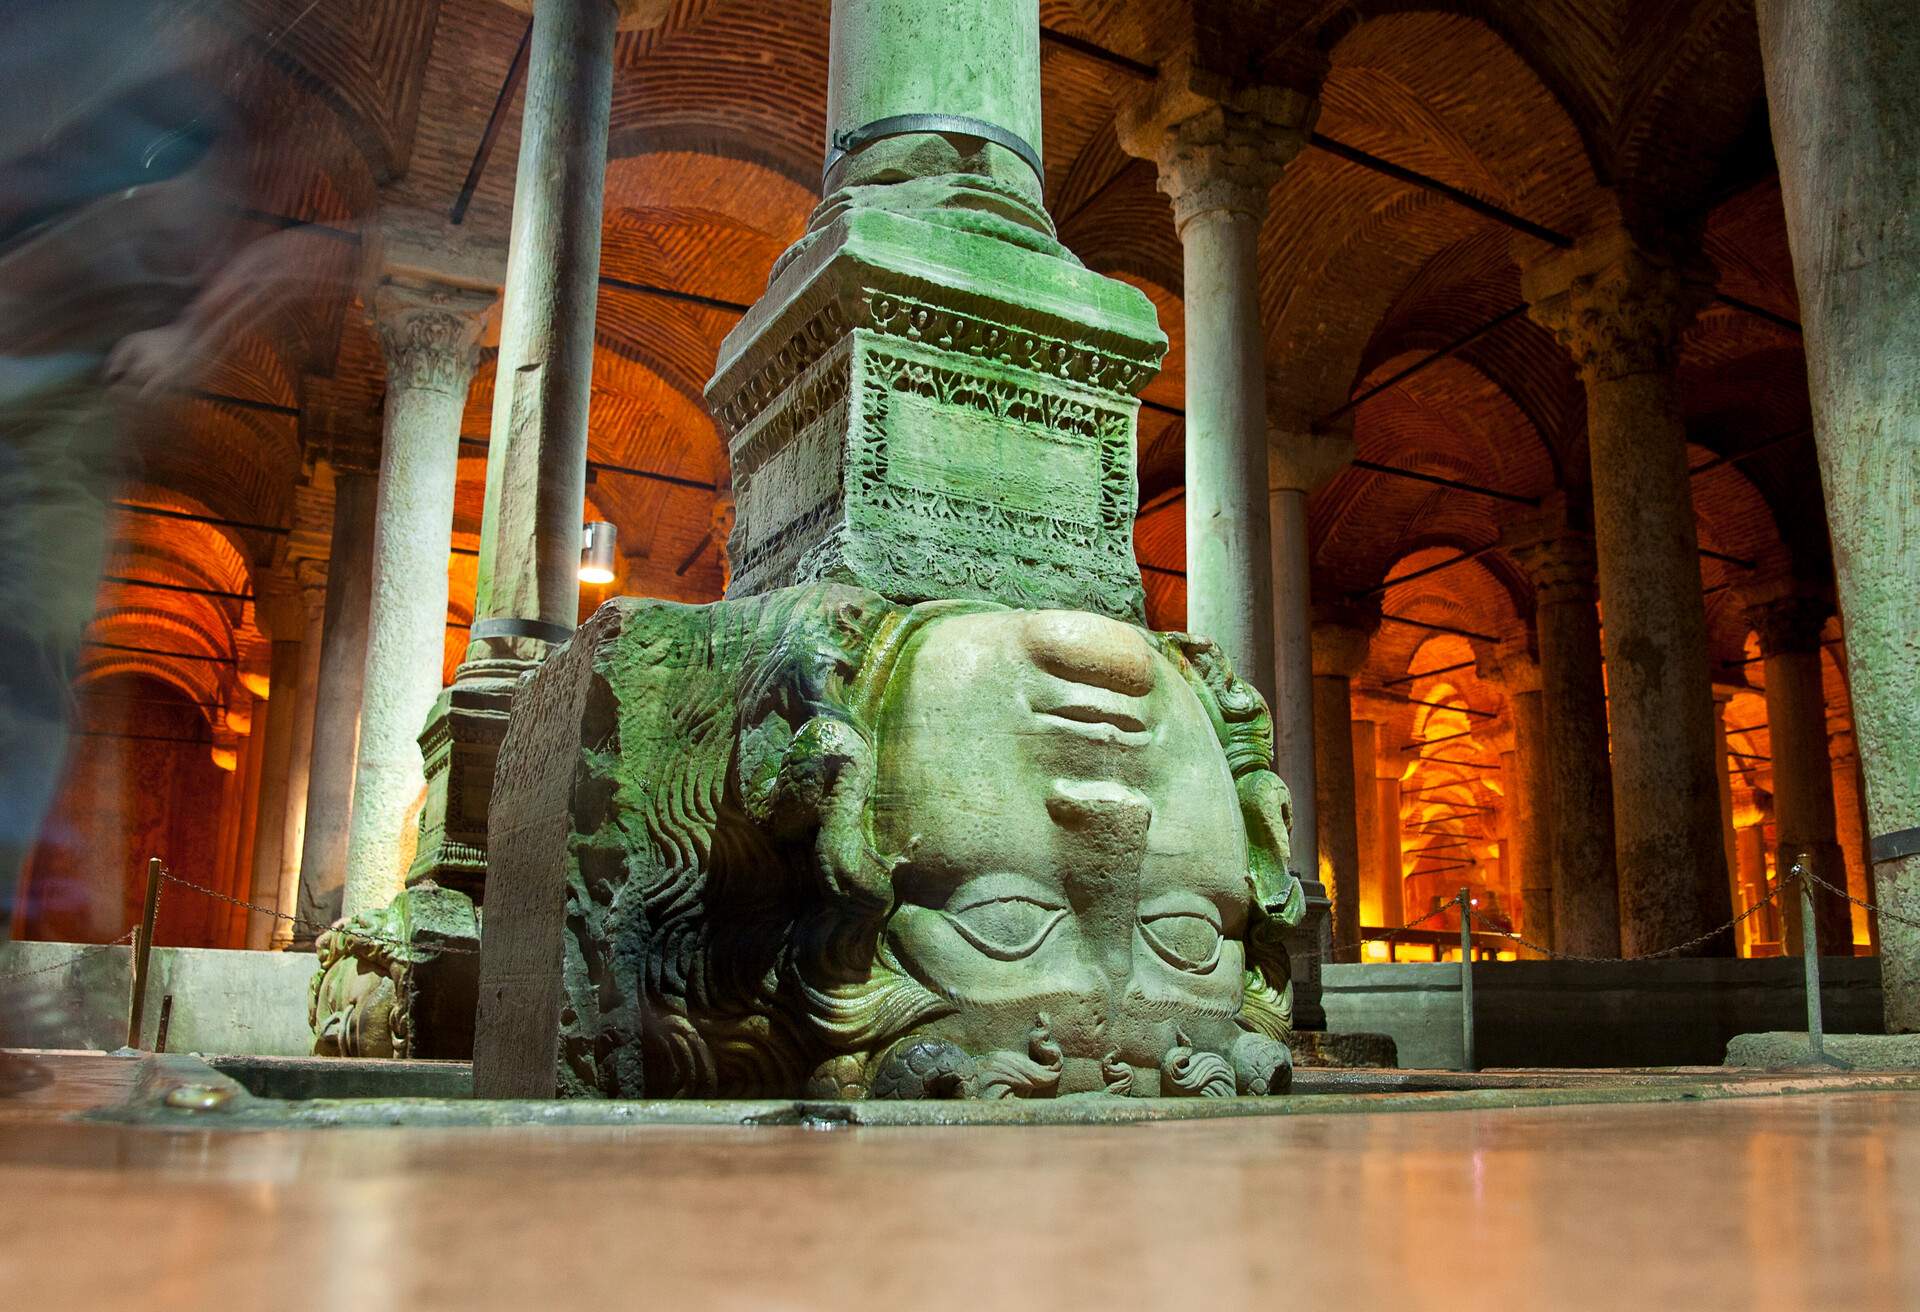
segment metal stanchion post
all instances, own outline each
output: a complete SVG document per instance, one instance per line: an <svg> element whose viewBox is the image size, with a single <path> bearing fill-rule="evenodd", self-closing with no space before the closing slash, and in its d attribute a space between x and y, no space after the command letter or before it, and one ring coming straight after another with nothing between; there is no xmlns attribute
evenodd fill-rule
<svg viewBox="0 0 1920 1312"><path fill-rule="evenodd" d="M1824 1022L1818 946L1811 882L1807 877L1807 866L1811 864L1810 855L1803 853L1795 859L1789 873L1798 886L1803 954L1806 1008L1811 1062L1851 1070L1851 1064L1824 1052Z"/></svg>
<svg viewBox="0 0 1920 1312"><path fill-rule="evenodd" d="M1459 892L1460 930L1461 952L1459 971L1462 1018L1462 1070L1470 1073L1477 1069L1475 1052L1471 925L1471 901L1469 888L1463 886Z"/></svg>
<svg viewBox="0 0 1920 1312"><path fill-rule="evenodd" d="M152 857L149 864L142 921L133 941L133 976L126 1046L137 1049L140 1043L159 895L162 865L160 858Z"/></svg>

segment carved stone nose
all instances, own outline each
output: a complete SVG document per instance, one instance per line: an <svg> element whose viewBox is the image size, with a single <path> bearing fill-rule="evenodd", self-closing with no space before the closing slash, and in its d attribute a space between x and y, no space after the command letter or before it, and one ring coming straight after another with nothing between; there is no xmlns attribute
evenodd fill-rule
<svg viewBox="0 0 1920 1312"><path fill-rule="evenodd" d="M1142 635L1130 626L1096 614L1065 611L1040 611L1029 614L1024 622L1024 642L1035 664L1056 677L1130 696L1145 696L1153 690L1155 674L1151 651Z"/></svg>

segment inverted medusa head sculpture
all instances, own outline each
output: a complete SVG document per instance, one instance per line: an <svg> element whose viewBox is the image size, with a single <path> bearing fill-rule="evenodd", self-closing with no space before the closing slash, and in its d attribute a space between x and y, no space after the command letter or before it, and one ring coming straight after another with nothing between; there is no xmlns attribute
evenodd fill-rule
<svg viewBox="0 0 1920 1312"><path fill-rule="evenodd" d="M1087 614L945 600L900 606L856 587L819 583L699 607L627 598L607 605L520 690L495 786L495 834L527 811L514 798L569 767L557 1071L563 1095L634 1097L886 1097L1225 1096L1286 1090L1291 996L1281 931L1301 918L1303 892L1288 868L1289 795L1271 768L1271 725L1263 702L1208 641ZM497 838L484 950L510 949L515 917L495 911L492 882L527 877Z"/></svg>

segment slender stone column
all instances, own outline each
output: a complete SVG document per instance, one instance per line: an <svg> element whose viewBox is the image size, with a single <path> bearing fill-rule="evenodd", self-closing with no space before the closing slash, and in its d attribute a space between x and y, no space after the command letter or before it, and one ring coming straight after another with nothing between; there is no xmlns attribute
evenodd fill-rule
<svg viewBox="0 0 1920 1312"><path fill-rule="evenodd" d="M486 836L493 767L516 679L572 634L578 617L580 556L615 28L656 25L668 11L664 0L537 0L533 17L489 444L474 618L467 650L453 685L441 695L419 740L429 786L408 883L430 879L479 899L486 873Z"/></svg>
<svg viewBox="0 0 1920 1312"><path fill-rule="evenodd" d="M1401 840L1401 779L1393 770L1397 762L1377 761L1375 765L1379 823L1376 838L1380 850L1381 888L1383 904L1382 926L1392 928L1404 924L1406 920Z"/></svg>
<svg viewBox="0 0 1920 1312"><path fill-rule="evenodd" d="M1838 843L1820 656L1820 634L1832 606L1821 598L1789 594L1752 605L1747 613L1759 637L1763 658L1776 825L1776 872L1785 872L1804 853L1815 875L1838 888L1846 888L1845 861ZM1851 905L1816 889L1814 898L1816 941L1824 955L1852 955ZM1796 894L1782 901L1789 954L1802 951L1800 901Z"/></svg>
<svg viewBox="0 0 1920 1312"><path fill-rule="evenodd" d="M363 703L347 853L344 912L349 915L383 905L403 887L409 835L406 830L425 783L417 740L441 686L448 591L447 575L461 415L477 357L477 341L494 296L466 288L388 280L373 293L373 313L387 361L389 381L378 487Z"/></svg>
<svg viewBox="0 0 1920 1312"><path fill-rule="evenodd" d="M259 817L268 706L267 701L242 689L237 695L248 700L251 729L241 749L239 764L241 775L239 820L234 833L232 896L240 900L253 901L255 843ZM246 947L250 912L236 902L228 908L229 916L223 930L223 941L230 949Z"/></svg>
<svg viewBox="0 0 1920 1312"><path fill-rule="evenodd" d="M1739 880L1742 906L1753 906L1767 896L1769 884L1765 827L1771 817L1772 797L1764 791L1743 785L1733 792L1737 876ZM1784 937L1783 917L1777 903L1747 920L1742 927L1741 946L1746 955L1755 956L1760 942L1780 944Z"/></svg>
<svg viewBox="0 0 1920 1312"><path fill-rule="evenodd" d="M1317 109L1311 97L1280 87L1232 87L1203 75L1184 55L1166 64L1148 100L1123 108L1119 129L1124 149L1157 164L1160 188L1171 200L1183 250L1187 412L1185 505L1189 629L1216 639L1243 677L1274 701L1273 555L1264 490L1268 471L1264 336L1260 319L1257 245L1271 187L1304 143ZM1296 796L1305 791L1298 780L1283 774Z"/></svg>
<svg viewBox="0 0 1920 1312"><path fill-rule="evenodd" d="M1615 225L1524 269L1523 286L1533 317L1556 334L1581 370L1587 397L1591 474L1605 632L1623 949L1630 954L1668 948L1732 918L1724 853L1720 842L1708 659L1694 514L1674 367L1679 335L1710 289L1710 270L1646 247ZM1702 955L1730 954L1732 937L1724 934L1695 950Z"/></svg>
<svg viewBox="0 0 1920 1312"><path fill-rule="evenodd" d="M1335 620L1321 620L1312 626L1317 819L1322 882L1331 890L1333 905L1332 938L1338 946L1335 961L1360 961L1360 864L1351 711L1351 679L1364 663L1371 631L1365 628Z"/></svg>
<svg viewBox="0 0 1920 1312"><path fill-rule="evenodd" d="M1386 925L1387 905L1382 846L1379 840L1380 820L1380 791L1375 784L1375 760L1377 755L1378 727L1373 720L1356 718L1351 721L1351 749L1358 865L1358 897L1362 927Z"/></svg>
<svg viewBox="0 0 1920 1312"><path fill-rule="evenodd" d="M334 508L309 771L306 822L301 851L299 895L295 911L306 927L332 923L341 913L366 654L374 531L376 479L367 473L339 469L335 475ZM303 941L311 935L299 930L295 939Z"/></svg>
<svg viewBox="0 0 1920 1312"><path fill-rule="evenodd" d="M300 863L304 846L321 650L323 643L324 590L302 585L301 594L304 622L295 699L293 730L286 783L280 871L274 906L286 914L297 914ZM268 945L278 950L288 947L295 938L295 924L289 920L275 920Z"/></svg>
<svg viewBox="0 0 1920 1312"><path fill-rule="evenodd" d="M1920 5L1837 0L1818 5L1761 0L1757 8L1773 135L1804 329L1815 428L1847 646L1853 711L1866 780L1874 900L1889 913L1880 924L1886 1026L1891 1033L1920 1031L1920 872L1920 660L1915 660L1914 637L1920 627L1920 414L1920 223L1920 84L1913 54L1920 46Z"/></svg>
<svg viewBox="0 0 1920 1312"><path fill-rule="evenodd" d="M1539 657L1541 709L1545 731L1549 838L1552 854L1552 946L1561 951L1590 956L1616 956L1621 946L1606 703L1595 600L1595 564L1590 540L1561 520L1516 526L1506 539L1509 552L1528 573L1535 590L1534 645Z"/></svg>
<svg viewBox="0 0 1920 1312"><path fill-rule="evenodd" d="M1734 820L1733 816L1731 750L1727 734L1726 713L1732 693L1716 687L1713 702L1716 772L1721 818L1721 840L1727 866L1733 909L1737 914L1742 908L1742 903Z"/></svg>
<svg viewBox="0 0 1920 1312"><path fill-rule="evenodd" d="M1549 762L1549 736L1540 668L1520 642L1478 652L1481 676L1504 687L1513 749L1502 758L1508 831L1503 849L1520 901L1520 932L1547 947L1553 947L1554 872L1552 830L1552 777ZM1539 956L1528 950L1521 955Z"/></svg>
<svg viewBox="0 0 1920 1312"><path fill-rule="evenodd" d="M299 675L302 662L300 641L276 638L272 644L269 697L264 706L264 729L256 720L256 732L263 732L248 899L257 907L278 908L291 763L298 716ZM270 946L275 920L257 909L248 915L245 946L259 951Z"/></svg>

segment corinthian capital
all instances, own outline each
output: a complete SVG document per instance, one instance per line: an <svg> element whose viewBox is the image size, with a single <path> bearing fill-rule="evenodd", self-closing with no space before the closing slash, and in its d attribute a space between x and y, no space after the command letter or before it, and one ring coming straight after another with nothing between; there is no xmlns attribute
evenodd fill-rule
<svg viewBox="0 0 1920 1312"><path fill-rule="evenodd" d="M491 292L420 281L388 279L372 290L371 315L387 362L390 388L401 390L426 390L464 396L478 360L479 341L497 297Z"/></svg>
<svg viewBox="0 0 1920 1312"><path fill-rule="evenodd" d="M1713 268L1698 254L1655 251L1635 240L1624 227L1614 226L1523 267L1522 284L1531 317L1554 334L1590 382L1672 369L1681 333L1711 296Z"/></svg>
<svg viewBox="0 0 1920 1312"><path fill-rule="evenodd" d="M1177 229L1201 214L1223 211L1258 219L1265 215L1269 190L1308 139L1319 105L1312 94L1288 87L1244 84L1200 66L1189 50L1165 62L1156 81L1121 107L1117 123L1121 146L1130 154L1156 163L1160 189L1172 199Z"/></svg>

